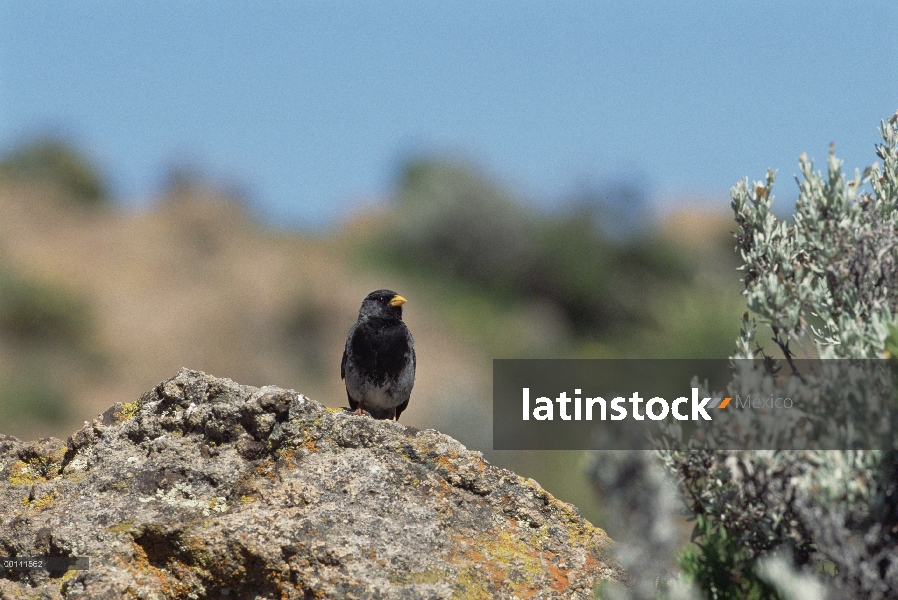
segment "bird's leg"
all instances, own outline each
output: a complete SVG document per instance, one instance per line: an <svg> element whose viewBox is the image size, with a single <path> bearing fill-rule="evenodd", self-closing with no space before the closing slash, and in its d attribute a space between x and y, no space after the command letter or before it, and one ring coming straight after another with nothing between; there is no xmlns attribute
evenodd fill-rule
<svg viewBox="0 0 898 600"><path fill-rule="evenodd" d="M398 422L397 407L393 407L393 415L392 420L393 420Z"/></svg>
<svg viewBox="0 0 898 600"><path fill-rule="evenodd" d="M359 400L356 410L351 414L356 415L366 415L370 416L370 412L369 414L363 407L363 402Z"/></svg>

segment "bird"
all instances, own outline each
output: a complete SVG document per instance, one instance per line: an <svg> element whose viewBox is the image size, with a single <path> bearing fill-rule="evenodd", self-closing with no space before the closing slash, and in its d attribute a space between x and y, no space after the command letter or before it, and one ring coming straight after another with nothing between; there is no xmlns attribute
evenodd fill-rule
<svg viewBox="0 0 898 600"><path fill-rule="evenodd" d="M362 303L357 321L349 330L341 364L341 377L345 382L350 410L357 415L368 415L376 419L390 419L398 421L400 415L408 405L415 377L416 358L413 337L402 319L402 307L408 300L391 290L378 290L368 294Z"/></svg>

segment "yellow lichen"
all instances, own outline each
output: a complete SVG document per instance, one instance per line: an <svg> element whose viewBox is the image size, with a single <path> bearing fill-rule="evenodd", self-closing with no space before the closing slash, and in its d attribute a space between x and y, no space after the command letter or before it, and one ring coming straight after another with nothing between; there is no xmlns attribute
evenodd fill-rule
<svg viewBox="0 0 898 600"><path fill-rule="evenodd" d="M115 534L122 534L129 533L133 528L133 520L128 520L109 527L108 526L107 530Z"/></svg>
<svg viewBox="0 0 898 600"><path fill-rule="evenodd" d="M63 588L64 584L78 575L78 571L73 569L67 571L60 577L59 584L59 592L63 594Z"/></svg>
<svg viewBox="0 0 898 600"><path fill-rule="evenodd" d="M446 567L406 574L396 577L394 581L401 584L434 584L442 581L453 585L453 598L476 600L490 598L490 589L496 585L510 585L516 594L526 596L546 584L546 563L553 559L554 555L544 552L509 532L500 530L491 530L472 536L454 535L455 549L445 562ZM565 581L564 573L552 574L553 586ZM515 579L509 578L513 570Z"/></svg>
<svg viewBox="0 0 898 600"><path fill-rule="evenodd" d="M452 596L461 600L488 600L491 596L488 588L489 583L485 577L472 565L465 569L456 576L456 593Z"/></svg>
<svg viewBox="0 0 898 600"><path fill-rule="evenodd" d="M434 584L449 578L451 574L444 570L437 570L433 571L423 571L409 574L395 579L394 582L400 584Z"/></svg>
<svg viewBox="0 0 898 600"><path fill-rule="evenodd" d="M55 493L49 493L37 499L33 502L29 500L29 497L24 497L21 503L23 507L39 510L48 506L55 500Z"/></svg>
<svg viewBox="0 0 898 600"><path fill-rule="evenodd" d="M550 539L549 528L545 526L542 526L535 529L525 525L525 531L529 531L530 542L535 548L542 549Z"/></svg>
<svg viewBox="0 0 898 600"><path fill-rule="evenodd" d="M87 474L85 471L73 471L75 472L70 472L63 475L64 478L74 483L78 483L82 481L86 478Z"/></svg>
<svg viewBox="0 0 898 600"><path fill-rule="evenodd" d="M45 507L50 505L55 499L55 493L50 493L43 496L36 500L33 504L33 508L37 509L41 509Z"/></svg>
<svg viewBox="0 0 898 600"><path fill-rule="evenodd" d="M18 461L10 465L8 480L11 485L33 485L36 483L46 481L46 478L39 475L33 464L27 464L21 461Z"/></svg>
<svg viewBox="0 0 898 600"><path fill-rule="evenodd" d="M301 420L297 420L293 422L295 425L299 426L304 429L309 430L317 428L324 420L325 416L329 413L326 411L321 413L316 417L314 421L305 423Z"/></svg>
<svg viewBox="0 0 898 600"><path fill-rule="evenodd" d="M583 545L589 545L598 541L610 542L610 539L605 531L594 526L584 519L577 519L571 518L564 520L565 527L572 540L578 544Z"/></svg>
<svg viewBox="0 0 898 600"><path fill-rule="evenodd" d="M500 531L498 536L489 536L483 541L482 553L492 560L508 566L513 564L519 568L529 577L536 577L543 571L541 562L537 556L538 551L519 539L513 538L509 532Z"/></svg>
<svg viewBox="0 0 898 600"><path fill-rule="evenodd" d="M345 409L340 407L325 407L328 412L332 414L337 414L345 412Z"/></svg>
<svg viewBox="0 0 898 600"><path fill-rule="evenodd" d="M8 466L8 480L11 485L33 485L39 482L43 482L58 476L62 467L62 462L67 448L62 448L46 456L29 458L27 462L18 461Z"/></svg>
<svg viewBox="0 0 898 600"><path fill-rule="evenodd" d="M537 536L524 536L500 529L486 531L472 536L454 535L458 548L449 561L465 569L453 578L456 588L455 597L466 598L484 598L484 586L506 582L519 597L527 597L548 584L558 592L567 584L566 572L552 566L555 559L555 554L533 543L535 537L548 537L548 527L542 526Z"/></svg>
<svg viewBox="0 0 898 600"><path fill-rule="evenodd" d="M120 422L124 422L129 420L134 417L139 409L139 405L135 402L133 403L122 403L118 412L117 419Z"/></svg>

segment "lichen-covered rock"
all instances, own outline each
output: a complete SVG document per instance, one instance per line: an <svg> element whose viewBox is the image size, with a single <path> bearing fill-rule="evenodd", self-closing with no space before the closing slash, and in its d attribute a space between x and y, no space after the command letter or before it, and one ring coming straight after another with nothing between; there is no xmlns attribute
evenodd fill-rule
<svg viewBox="0 0 898 600"><path fill-rule="evenodd" d="M298 393L273 387L253 388L185 369L133 403L117 404L64 442L51 438L29 443L0 435L0 556L89 556L89 571L0 571L0 598L507 598L592 597L594 586L604 579L623 580L625 576L608 556L610 538L582 518L574 507L556 500L536 483L484 462L482 455L433 430L424 431L324 407Z"/></svg>

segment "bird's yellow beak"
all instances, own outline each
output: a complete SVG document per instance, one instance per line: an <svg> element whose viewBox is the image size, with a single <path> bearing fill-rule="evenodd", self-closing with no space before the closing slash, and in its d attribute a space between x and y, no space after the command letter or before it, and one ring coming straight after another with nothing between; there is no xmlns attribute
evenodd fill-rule
<svg viewBox="0 0 898 600"><path fill-rule="evenodd" d="M389 301L390 306L396 307L404 304L408 301L405 298L399 295L397 295L392 298L390 302Z"/></svg>

